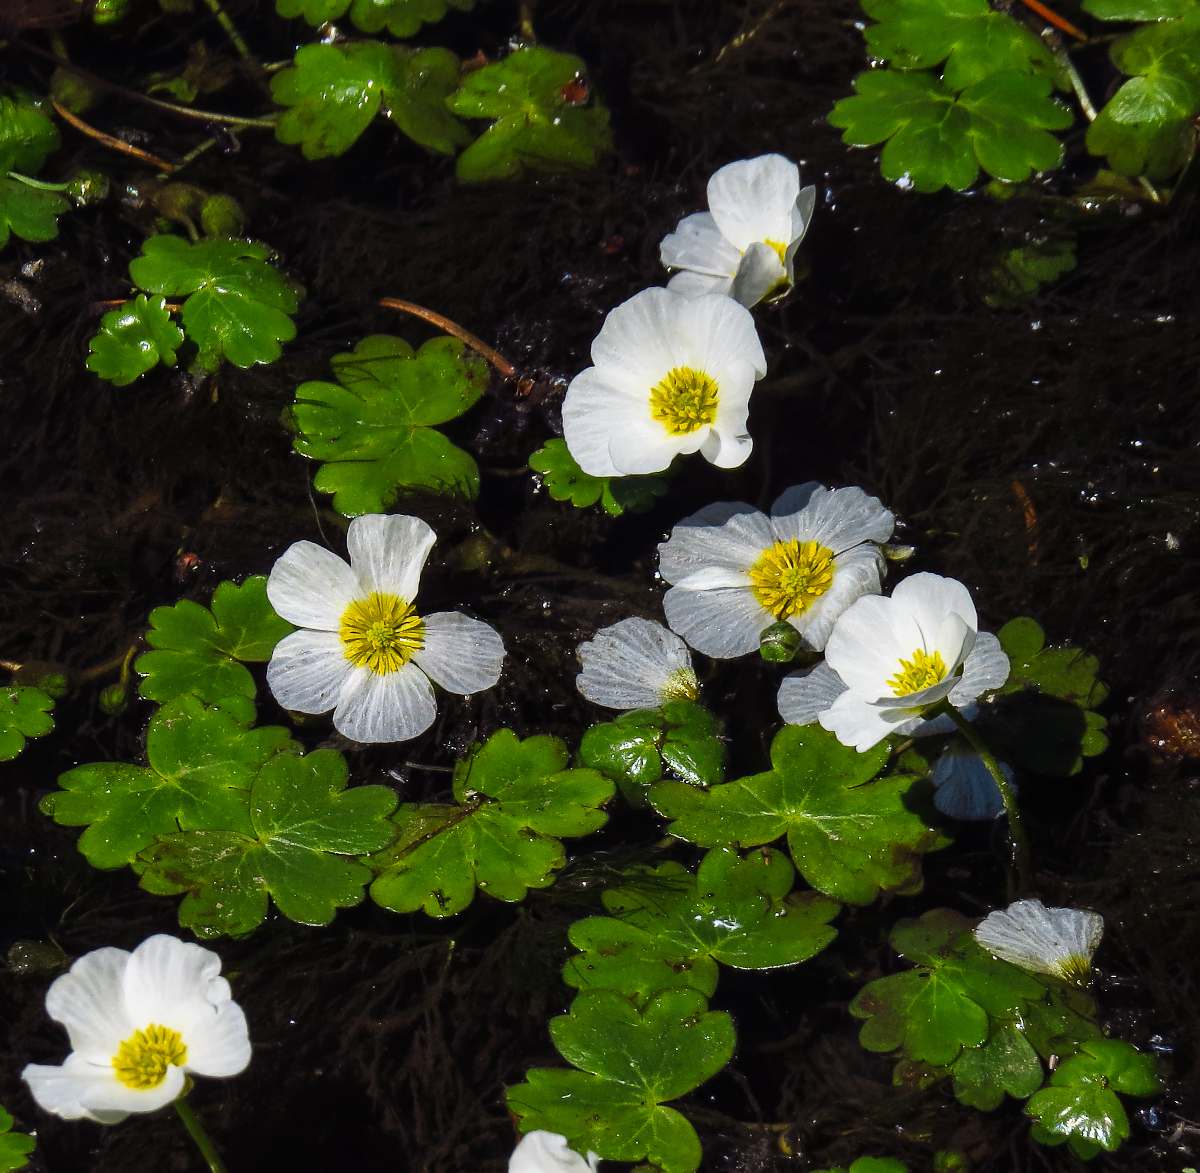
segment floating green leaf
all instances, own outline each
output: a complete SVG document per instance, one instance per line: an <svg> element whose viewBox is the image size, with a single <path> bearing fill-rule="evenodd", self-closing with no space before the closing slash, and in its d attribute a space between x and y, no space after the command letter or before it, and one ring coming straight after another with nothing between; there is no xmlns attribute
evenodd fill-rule
<svg viewBox="0 0 1200 1173"><path fill-rule="evenodd" d="M254 575L240 585L225 581L215 589L210 609L188 600L152 611L147 641L154 650L140 655L133 666L144 677L138 689L143 697L162 703L187 694L212 704L232 695L253 699L256 692L254 679L241 662L267 662L277 642L294 629L277 615L266 597L266 577Z"/></svg>
<svg viewBox="0 0 1200 1173"><path fill-rule="evenodd" d="M816 1173L907 1173L908 1166L896 1159L888 1158L861 1157L854 1161L848 1168L844 1166L814 1171Z"/></svg>
<svg viewBox="0 0 1200 1173"><path fill-rule="evenodd" d="M564 981L576 989L603 988L638 997L639 1004L662 988L686 985L710 996L716 984L715 962L741 969L769 969L801 963L822 950L837 934L828 922L839 912L839 904L810 892L793 894L794 871L784 854L761 848L744 857L729 849L716 849L706 854L694 875L675 862L631 871L624 885L604 892L603 903L610 916L586 918L571 925L570 940L582 953L566 962Z"/></svg>
<svg viewBox="0 0 1200 1173"><path fill-rule="evenodd" d="M46 112L48 104L24 91L16 90L0 96L0 174L15 171L26 174L33 174L40 170L48 156L59 147L60 138L57 128Z"/></svg>
<svg viewBox="0 0 1200 1173"><path fill-rule="evenodd" d="M150 298L141 293L123 305L106 313L101 320L99 331L90 341L86 367L115 386L126 386L160 363L169 366L175 366L177 349L184 343L184 334L171 319L164 297Z"/></svg>
<svg viewBox="0 0 1200 1173"><path fill-rule="evenodd" d="M986 1041L982 1045L964 1050L953 1066L954 1093L962 1104L989 1112L1000 1106L1006 1094L1017 1099L1026 1099L1042 1086L1044 1071L1036 1050L1015 1021L993 1025Z"/></svg>
<svg viewBox="0 0 1200 1173"><path fill-rule="evenodd" d="M579 1070L536 1068L529 1071L525 1083L507 1089L507 1104L525 1132L541 1128L564 1135L577 1152L594 1151L607 1160L634 1162L645 1159L665 1173L692 1173L699 1165L702 1151L695 1131L683 1116L663 1104L683 1096L720 1071L732 1056L735 1040L732 1022L727 1014L708 1010L705 996L694 990L663 990L640 1011L619 993L600 990L580 993L567 1014L551 1020L551 1035L559 1053Z"/></svg>
<svg viewBox="0 0 1200 1173"><path fill-rule="evenodd" d="M454 805L402 804L394 817L400 833L394 845L371 861L379 873L370 891L378 904L401 913L422 909L431 916L444 917L458 913L470 904L477 888L503 901L522 900L529 889L547 887L566 860L560 838L585 836L603 825L607 816L600 808L612 797L613 784L593 769L567 769L568 755L564 743L554 737L536 736L521 740L511 730L501 729L456 766L453 781Z"/></svg>
<svg viewBox="0 0 1200 1173"><path fill-rule="evenodd" d="M29 1155L35 1150L36 1142L32 1136L12 1131L14 1120L10 1113L4 1108L0 1106L0 1173L12 1173L27 1167Z"/></svg>
<svg viewBox="0 0 1200 1173"><path fill-rule="evenodd" d="M1036 621L1028 617L1020 617L1005 624L996 634L1010 661L1010 675L1000 694L1030 689L1071 702L1085 708L1098 708L1107 698L1109 690L1098 678L1099 662L1096 657L1074 647L1045 647L1045 633Z"/></svg>
<svg viewBox="0 0 1200 1173"><path fill-rule="evenodd" d="M53 729L54 721L51 715L54 703L54 698L41 688L11 684L0 690L0 761L11 760L20 754L28 739L42 736Z"/></svg>
<svg viewBox="0 0 1200 1173"><path fill-rule="evenodd" d="M1076 244L1073 238L1049 238L1007 250L990 274L990 288L985 295L985 302L994 307L1005 307L1017 305L1031 297L1044 285L1050 284L1076 267Z"/></svg>
<svg viewBox="0 0 1200 1173"><path fill-rule="evenodd" d="M0 249L7 243L11 234L30 242L43 242L56 238L58 231L57 218L70 208L69 202L62 193L33 187L17 178L0 173Z"/></svg>
<svg viewBox="0 0 1200 1173"><path fill-rule="evenodd" d="M473 458L432 427L460 416L478 400L488 384L488 369L484 361L456 340L445 336L428 341L416 352L400 338L376 334L360 341L353 352L337 355L330 361L338 383L307 382L298 387L291 417L297 452L324 463L313 482L318 489L334 495L334 507L347 516L387 511L402 489L422 489L473 497L478 493L478 469Z"/></svg>
<svg viewBox="0 0 1200 1173"><path fill-rule="evenodd" d="M840 744L834 735L817 726L785 726L776 736L771 747L772 770L703 791L681 783L661 782L650 788L650 801L661 814L673 820L669 833L702 846L738 845L744 848L772 842L786 834L793 861L803 877L815 889L846 903L869 904L881 891L916 892L921 885L920 855L945 845L946 840L911 808L910 791L916 779L906 774L877 776L886 764L890 749L883 743L862 754Z"/></svg>
<svg viewBox="0 0 1200 1173"><path fill-rule="evenodd" d="M459 82L459 62L453 53L440 47L414 50L373 41L342 44L309 44L298 49L292 65L272 78L272 97L286 108L276 123L276 137L283 143L300 145L305 158L314 160L343 154L353 145L382 110L411 140L438 153L451 154L471 138L469 131L447 109L446 100Z"/></svg>
<svg viewBox="0 0 1200 1173"><path fill-rule="evenodd" d="M361 31L373 34L385 29L393 36L403 38L414 35L422 26L442 20L450 7L459 11L468 11L474 6L474 0L276 0L276 11L283 17L302 17L315 27L340 18L349 10L352 23Z"/></svg>
<svg viewBox="0 0 1200 1173"><path fill-rule="evenodd" d="M627 511L643 512L668 490L667 480L659 476L621 477L596 477L586 473L577 464L563 440L551 439L529 458L529 467L542 475L542 481L553 500L568 501L577 508L586 508L599 502L606 513L616 517Z"/></svg>
<svg viewBox="0 0 1200 1173"><path fill-rule="evenodd" d="M247 818L248 791L260 768L275 755L299 753L299 747L281 727L252 728L253 706L239 697L210 708L193 696L182 696L159 709L150 720L146 744L147 766L121 762L90 763L75 768L58 777L60 789L42 799L41 810L63 826L85 826L78 848L95 868L115 868L129 863L160 836L187 829L241 827Z"/></svg>
<svg viewBox="0 0 1200 1173"><path fill-rule="evenodd" d="M539 46L524 46L499 61L468 74L448 101L450 109L463 117L492 119L494 123L459 156L456 173L461 180L471 182L512 178L525 169L544 170L590 167L611 145L608 111L589 92L582 59Z"/></svg>

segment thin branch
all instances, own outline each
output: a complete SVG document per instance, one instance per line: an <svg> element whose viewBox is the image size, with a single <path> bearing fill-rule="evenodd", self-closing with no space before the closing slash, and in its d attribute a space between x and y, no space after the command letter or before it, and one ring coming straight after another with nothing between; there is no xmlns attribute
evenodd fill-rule
<svg viewBox="0 0 1200 1173"><path fill-rule="evenodd" d="M62 119L88 137L114 150L154 165L161 172L169 174L175 171L174 164L162 158L99 130L84 121L53 99L51 105Z"/></svg>
<svg viewBox="0 0 1200 1173"><path fill-rule="evenodd" d="M507 380L516 377L516 368L496 350L458 324L433 310L405 300L393 298L381 298L378 303L381 307L395 309L419 318L434 325L457 338L483 357Z"/></svg>

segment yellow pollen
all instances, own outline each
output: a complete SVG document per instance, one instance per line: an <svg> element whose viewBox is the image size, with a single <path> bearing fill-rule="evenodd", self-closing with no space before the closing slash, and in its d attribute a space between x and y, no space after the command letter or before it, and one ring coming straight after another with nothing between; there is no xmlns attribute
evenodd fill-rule
<svg viewBox="0 0 1200 1173"><path fill-rule="evenodd" d="M767 239L762 241L775 252L778 257L780 262L786 269L787 261L786 262L787 246L785 243L775 240Z"/></svg>
<svg viewBox="0 0 1200 1173"><path fill-rule="evenodd" d="M834 577L834 552L814 541L790 540L777 542L763 552L748 571L753 593L760 604L778 620L785 620L806 610L831 587Z"/></svg>
<svg viewBox="0 0 1200 1173"><path fill-rule="evenodd" d="M906 696L937 684L946 678L947 671L945 663L940 652L936 650L931 656L924 648L918 648L913 652L910 660L901 659L899 672L887 681L895 696Z"/></svg>
<svg viewBox="0 0 1200 1173"><path fill-rule="evenodd" d="M133 1090L151 1090L161 1085L165 1080L169 1066L183 1066L187 1060L187 1048L180 1034L173 1029L152 1023L143 1030L138 1030L120 1044L111 1064L119 1082Z"/></svg>
<svg viewBox="0 0 1200 1173"><path fill-rule="evenodd" d="M672 435L686 435L712 423L715 419L718 405L719 389L717 382L705 372L689 367L674 367L650 390L650 411L652 418L661 424Z"/></svg>
<svg viewBox="0 0 1200 1173"><path fill-rule="evenodd" d="M695 673L689 668L679 668L670 674L662 689L663 698L669 701L680 700L693 701L697 699L699 692L698 682Z"/></svg>
<svg viewBox="0 0 1200 1173"><path fill-rule="evenodd" d="M365 598L354 601L343 612L339 626L339 634L346 658L357 667L365 667L380 675L386 675L401 669L424 644L424 623L411 604L395 595L375 592Z"/></svg>

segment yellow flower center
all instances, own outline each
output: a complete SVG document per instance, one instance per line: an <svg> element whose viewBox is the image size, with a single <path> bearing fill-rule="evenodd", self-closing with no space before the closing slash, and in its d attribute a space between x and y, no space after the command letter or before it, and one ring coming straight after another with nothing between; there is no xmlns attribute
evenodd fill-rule
<svg viewBox="0 0 1200 1173"><path fill-rule="evenodd" d="M803 612L832 586L834 575L834 552L816 542L793 540L779 541L764 551L748 570L753 594L760 604L778 620L784 620Z"/></svg>
<svg viewBox="0 0 1200 1173"><path fill-rule="evenodd" d="M768 239L762 241L775 252L778 257L781 264L786 268L786 264L787 244L776 240Z"/></svg>
<svg viewBox="0 0 1200 1173"><path fill-rule="evenodd" d="M719 389L717 382L706 373L691 367L674 367L650 390L650 410L652 418L663 425L670 435L686 435L713 423L717 412Z"/></svg>
<svg viewBox="0 0 1200 1173"><path fill-rule="evenodd" d="M663 686L662 693L665 700L682 700L693 701L697 699L699 692L698 682L694 671L688 668L680 668L672 672Z"/></svg>
<svg viewBox="0 0 1200 1173"><path fill-rule="evenodd" d="M187 1060L187 1048L180 1034L176 1030L152 1023L143 1030L138 1030L121 1043L112 1060L112 1065L119 1082L133 1090L149 1090L159 1086L166 1080L168 1066L183 1066Z"/></svg>
<svg viewBox="0 0 1200 1173"><path fill-rule="evenodd" d="M366 667L376 674L385 675L400 670L424 644L424 623L411 604L393 594L374 592L365 598L352 602L341 615L339 634L346 658L357 667Z"/></svg>
<svg viewBox="0 0 1200 1173"><path fill-rule="evenodd" d="M946 677L947 668L940 652L936 651L931 655L922 648L918 648L913 652L910 660L901 659L899 672L887 681L895 696L905 696L917 692L941 682Z"/></svg>

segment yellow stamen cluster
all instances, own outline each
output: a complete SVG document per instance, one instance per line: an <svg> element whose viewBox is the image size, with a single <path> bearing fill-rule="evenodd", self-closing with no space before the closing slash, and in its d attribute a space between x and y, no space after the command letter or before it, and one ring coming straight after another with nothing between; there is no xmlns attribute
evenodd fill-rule
<svg viewBox="0 0 1200 1173"><path fill-rule="evenodd" d="M393 594L374 592L365 598L353 601L343 612L338 628L346 659L358 667L366 667L376 674L385 675L398 671L424 646L424 623L411 604Z"/></svg>
<svg viewBox="0 0 1200 1173"><path fill-rule="evenodd" d="M699 694L699 685L694 671L689 668L679 668L670 674L662 689L663 699L669 701L678 700L695 701Z"/></svg>
<svg viewBox="0 0 1200 1173"><path fill-rule="evenodd" d="M760 604L778 620L785 620L805 611L832 586L834 575L834 552L816 542L792 539L777 542L763 552L750 568L748 573L754 595Z"/></svg>
<svg viewBox="0 0 1200 1173"><path fill-rule="evenodd" d="M717 382L707 373L691 367L674 367L651 389L649 405L652 418L664 426L667 432L674 436L686 435L713 423L717 413L719 390Z"/></svg>
<svg viewBox="0 0 1200 1173"><path fill-rule="evenodd" d="M940 652L936 650L931 656L924 648L918 648L913 652L910 660L900 659L900 670L886 682L896 696L907 696L939 683L948 675L946 665Z"/></svg>
<svg viewBox="0 0 1200 1173"><path fill-rule="evenodd" d="M138 1030L120 1044L112 1060L112 1065L119 1082L133 1090L149 1090L160 1086L165 1080L169 1066L183 1066L187 1060L187 1048L180 1034L173 1029L152 1023L143 1030Z"/></svg>

